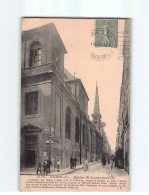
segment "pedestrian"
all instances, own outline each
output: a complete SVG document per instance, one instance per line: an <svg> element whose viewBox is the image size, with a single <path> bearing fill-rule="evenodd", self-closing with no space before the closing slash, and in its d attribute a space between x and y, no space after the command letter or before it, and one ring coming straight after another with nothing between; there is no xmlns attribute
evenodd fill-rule
<svg viewBox="0 0 149 195"><path fill-rule="evenodd" d="M115 157L116 156L112 155L113 165L115 162Z"/></svg>
<svg viewBox="0 0 149 195"><path fill-rule="evenodd" d="M111 157L110 164L110 171L112 172L114 161Z"/></svg>
<svg viewBox="0 0 149 195"><path fill-rule="evenodd" d="M73 166L76 171L76 167L77 161L76 157L74 157L73 162Z"/></svg>
<svg viewBox="0 0 149 195"><path fill-rule="evenodd" d="M88 161L89 160L85 159L84 164L84 171L87 171L88 169Z"/></svg>
<svg viewBox="0 0 149 195"><path fill-rule="evenodd" d="M39 171L41 175L41 164L42 163L38 162L36 172L37 172L37 176Z"/></svg>
<svg viewBox="0 0 149 195"><path fill-rule="evenodd" d="M106 164L106 159L103 155L102 160L102 162L103 168Z"/></svg>
<svg viewBox="0 0 149 195"><path fill-rule="evenodd" d="M44 175L47 175L47 162L48 161L44 160L43 167Z"/></svg>
<svg viewBox="0 0 149 195"><path fill-rule="evenodd" d="M50 167L52 164L50 158L50 156L47 161L47 173L50 173Z"/></svg>
<svg viewBox="0 0 149 195"><path fill-rule="evenodd" d="M108 164L110 164L110 158L108 156Z"/></svg>
<svg viewBox="0 0 149 195"><path fill-rule="evenodd" d="M73 157L71 157L70 160L70 168L73 169L74 168L73 165Z"/></svg>
<svg viewBox="0 0 149 195"><path fill-rule="evenodd" d="M108 164L107 163L107 159L108 158L104 157L104 165Z"/></svg>
<svg viewBox="0 0 149 195"><path fill-rule="evenodd" d="M60 172L60 160L57 160L57 172Z"/></svg>

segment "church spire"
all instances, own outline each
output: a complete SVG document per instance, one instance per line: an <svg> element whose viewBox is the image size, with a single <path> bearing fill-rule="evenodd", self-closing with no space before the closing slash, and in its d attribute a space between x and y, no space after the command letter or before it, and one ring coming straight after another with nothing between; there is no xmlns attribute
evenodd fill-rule
<svg viewBox="0 0 149 195"><path fill-rule="evenodd" d="M92 116L93 118L93 122L98 130L100 129L100 125L101 121L100 122L101 116L99 106L99 100L98 89L97 80L96 83L96 88L95 97L94 108Z"/></svg>
<svg viewBox="0 0 149 195"><path fill-rule="evenodd" d="M99 103L99 98L98 91L97 80L96 82L96 91L95 96L94 109L93 114L100 114Z"/></svg>

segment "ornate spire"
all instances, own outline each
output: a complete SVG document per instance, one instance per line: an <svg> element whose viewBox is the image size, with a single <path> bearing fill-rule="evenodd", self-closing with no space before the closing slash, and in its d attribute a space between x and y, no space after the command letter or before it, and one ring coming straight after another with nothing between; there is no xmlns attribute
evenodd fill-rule
<svg viewBox="0 0 149 195"><path fill-rule="evenodd" d="M98 90L97 81L96 83L96 88L95 97L94 108L92 116L93 118L93 122L98 130L100 130L101 122L100 118L101 120L101 116L99 106L99 99Z"/></svg>
<svg viewBox="0 0 149 195"><path fill-rule="evenodd" d="M100 114L99 103L99 98L98 91L97 80L96 83L96 91L95 96L94 109L93 114L97 115Z"/></svg>

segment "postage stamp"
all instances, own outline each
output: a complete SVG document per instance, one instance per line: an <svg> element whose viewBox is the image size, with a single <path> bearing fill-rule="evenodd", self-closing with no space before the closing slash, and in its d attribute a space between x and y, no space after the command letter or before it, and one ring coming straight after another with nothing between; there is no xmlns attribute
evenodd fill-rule
<svg viewBox="0 0 149 195"><path fill-rule="evenodd" d="M95 37L95 42L92 44L96 47L111 47L115 48L117 47L118 37L118 20L116 19L96 19L95 24L95 29L93 29L91 33L93 37L94 35Z"/></svg>

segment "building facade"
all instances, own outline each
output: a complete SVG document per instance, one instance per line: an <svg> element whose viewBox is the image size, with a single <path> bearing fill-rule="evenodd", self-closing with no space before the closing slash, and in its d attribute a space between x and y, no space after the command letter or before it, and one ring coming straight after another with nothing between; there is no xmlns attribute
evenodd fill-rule
<svg viewBox="0 0 149 195"><path fill-rule="evenodd" d="M106 126L105 122L102 122L101 118L102 118L100 111L99 102L99 100L98 87L96 82L96 87L95 98L93 114L92 113L93 120L92 122L95 126L99 135L100 140L99 140L98 144L99 144L100 151L103 151L98 154L100 157L101 160L102 156L107 157L107 158L111 156L112 154L111 148L109 144L108 139L104 130L105 125Z"/></svg>
<svg viewBox="0 0 149 195"><path fill-rule="evenodd" d="M67 52L63 43L54 24L53 23L30 30L22 32L22 47L21 70L21 129L21 169L23 169L35 167L39 161L42 165L44 160L50 158L52 163L51 171L54 171L58 159L61 163L61 168L70 167L70 158L74 155L77 159L77 163L80 164L87 158L89 162L99 160L101 156L103 145L103 139L96 127L95 124L90 121L88 115L88 103L89 99L85 89L81 80L71 75L64 67L64 56Z"/></svg>
<svg viewBox="0 0 149 195"><path fill-rule="evenodd" d="M118 126L116 144L116 166L120 167L118 168L124 168L128 173L129 171L129 141L130 121L130 85L129 81L130 69L130 20L126 20L125 23L125 31L123 32L127 32L127 35L124 36L124 40L123 53L124 57L123 68L123 72L121 88L120 97L119 115L118 118Z"/></svg>

